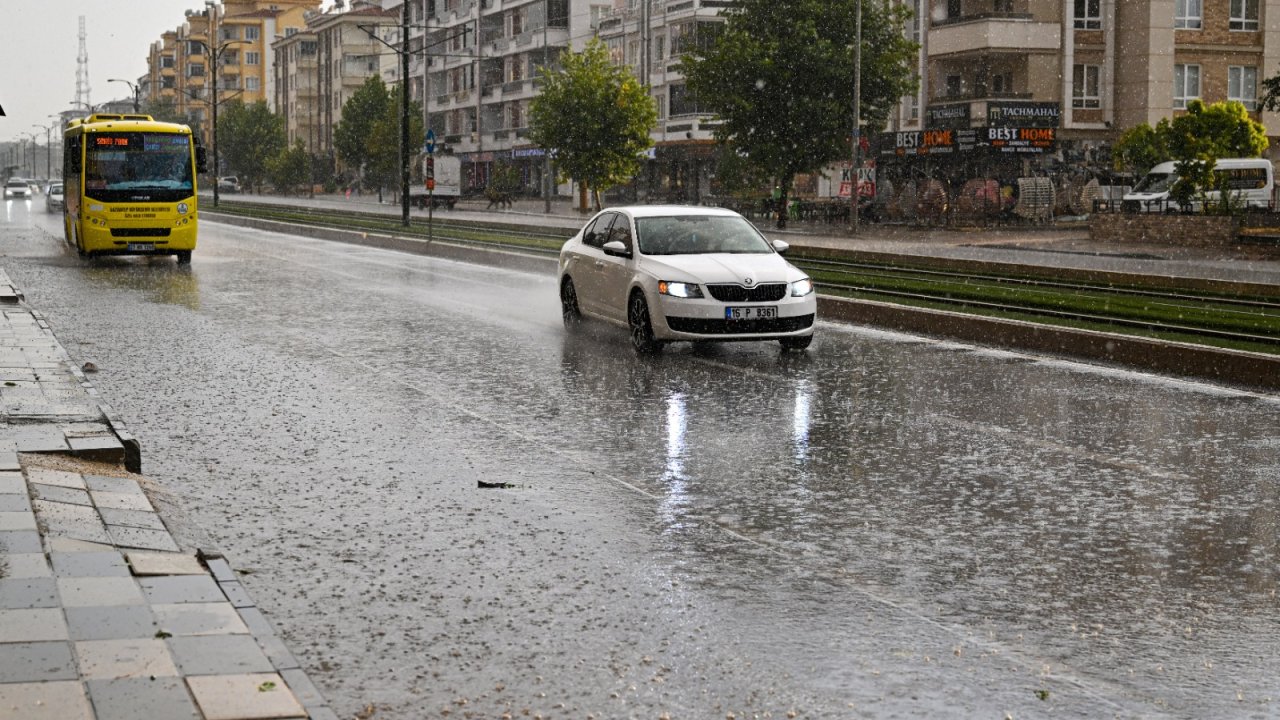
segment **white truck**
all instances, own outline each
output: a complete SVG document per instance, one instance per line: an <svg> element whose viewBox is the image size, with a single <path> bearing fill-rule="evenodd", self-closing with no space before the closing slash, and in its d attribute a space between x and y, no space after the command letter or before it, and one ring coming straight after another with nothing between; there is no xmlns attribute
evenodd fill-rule
<svg viewBox="0 0 1280 720"><path fill-rule="evenodd" d="M461 162L459 157L449 154L425 155L422 161L422 176L424 180L410 188L410 203L425 210L429 204L433 207L447 206L451 210L461 196ZM428 189L427 184L434 179L434 188Z"/></svg>

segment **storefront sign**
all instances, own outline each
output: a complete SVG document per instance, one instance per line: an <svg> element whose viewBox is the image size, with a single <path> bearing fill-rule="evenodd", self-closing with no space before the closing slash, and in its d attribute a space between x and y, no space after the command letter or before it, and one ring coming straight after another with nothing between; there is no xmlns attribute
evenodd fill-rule
<svg viewBox="0 0 1280 720"><path fill-rule="evenodd" d="M1045 153L1054 150L1056 143L1056 128L1024 127L988 127L987 132L987 141L993 149L1006 153Z"/></svg>
<svg viewBox="0 0 1280 720"><path fill-rule="evenodd" d="M874 155L884 158L936 157L960 154L989 153L1022 153L1039 154L1056 150L1056 128L1023 127L991 127L960 129L944 129L883 133L877 137Z"/></svg>
<svg viewBox="0 0 1280 720"><path fill-rule="evenodd" d="M978 144L979 134L975 129L937 129L933 130L888 133L881 136L878 154L882 156L896 156L901 157L917 155L925 156L944 155L972 150Z"/></svg>
<svg viewBox="0 0 1280 720"><path fill-rule="evenodd" d="M996 101L989 101L987 105L987 122L988 126L1007 127L1026 127L1055 128L1060 125L1060 104L1047 102L1031 103Z"/></svg>
<svg viewBox="0 0 1280 720"><path fill-rule="evenodd" d="M926 125L931 128L968 128L970 124L970 107L967 103L941 106L931 106L926 109Z"/></svg>

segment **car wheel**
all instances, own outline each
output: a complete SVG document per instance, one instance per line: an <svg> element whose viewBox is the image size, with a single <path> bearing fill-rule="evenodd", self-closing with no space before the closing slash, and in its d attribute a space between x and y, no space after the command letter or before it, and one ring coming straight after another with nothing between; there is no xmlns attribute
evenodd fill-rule
<svg viewBox="0 0 1280 720"><path fill-rule="evenodd" d="M783 350L790 351L800 351L804 350L810 345L813 338L812 334L809 335L780 338L780 343Z"/></svg>
<svg viewBox="0 0 1280 720"><path fill-rule="evenodd" d="M633 348L640 354L653 354L660 351L662 344L654 337L647 303L642 293L637 291L632 294L628 306L628 322Z"/></svg>
<svg viewBox="0 0 1280 720"><path fill-rule="evenodd" d="M179 251L175 253L177 264L182 265L191 263L192 251Z"/></svg>
<svg viewBox="0 0 1280 720"><path fill-rule="evenodd" d="M560 294L563 321L566 328L575 330L581 323L582 319L575 288L572 278L566 276L561 283Z"/></svg>

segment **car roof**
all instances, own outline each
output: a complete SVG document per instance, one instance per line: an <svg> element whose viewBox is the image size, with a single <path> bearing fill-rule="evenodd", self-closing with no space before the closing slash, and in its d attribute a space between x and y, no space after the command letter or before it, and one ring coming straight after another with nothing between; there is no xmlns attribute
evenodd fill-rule
<svg viewBox="0 0 1280 720"><path fill-rule="evenodd" d="M604 208L605 210L623 212L635 217L704 216L712 215L733 217L740 216L736 212L723 208L711 206L667 205L633 205Z"/></svg>

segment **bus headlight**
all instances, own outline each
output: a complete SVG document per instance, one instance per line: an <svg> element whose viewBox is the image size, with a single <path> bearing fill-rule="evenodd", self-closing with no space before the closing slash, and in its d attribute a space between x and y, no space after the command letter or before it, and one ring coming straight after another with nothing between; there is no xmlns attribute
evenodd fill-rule
<svg viewBox="0 0 1280 720"><path fill-rule="evenodd" d="M179 202L176 208L178 214L183 215L187 214L189 210L188 204L184 202Z"/></svg>

